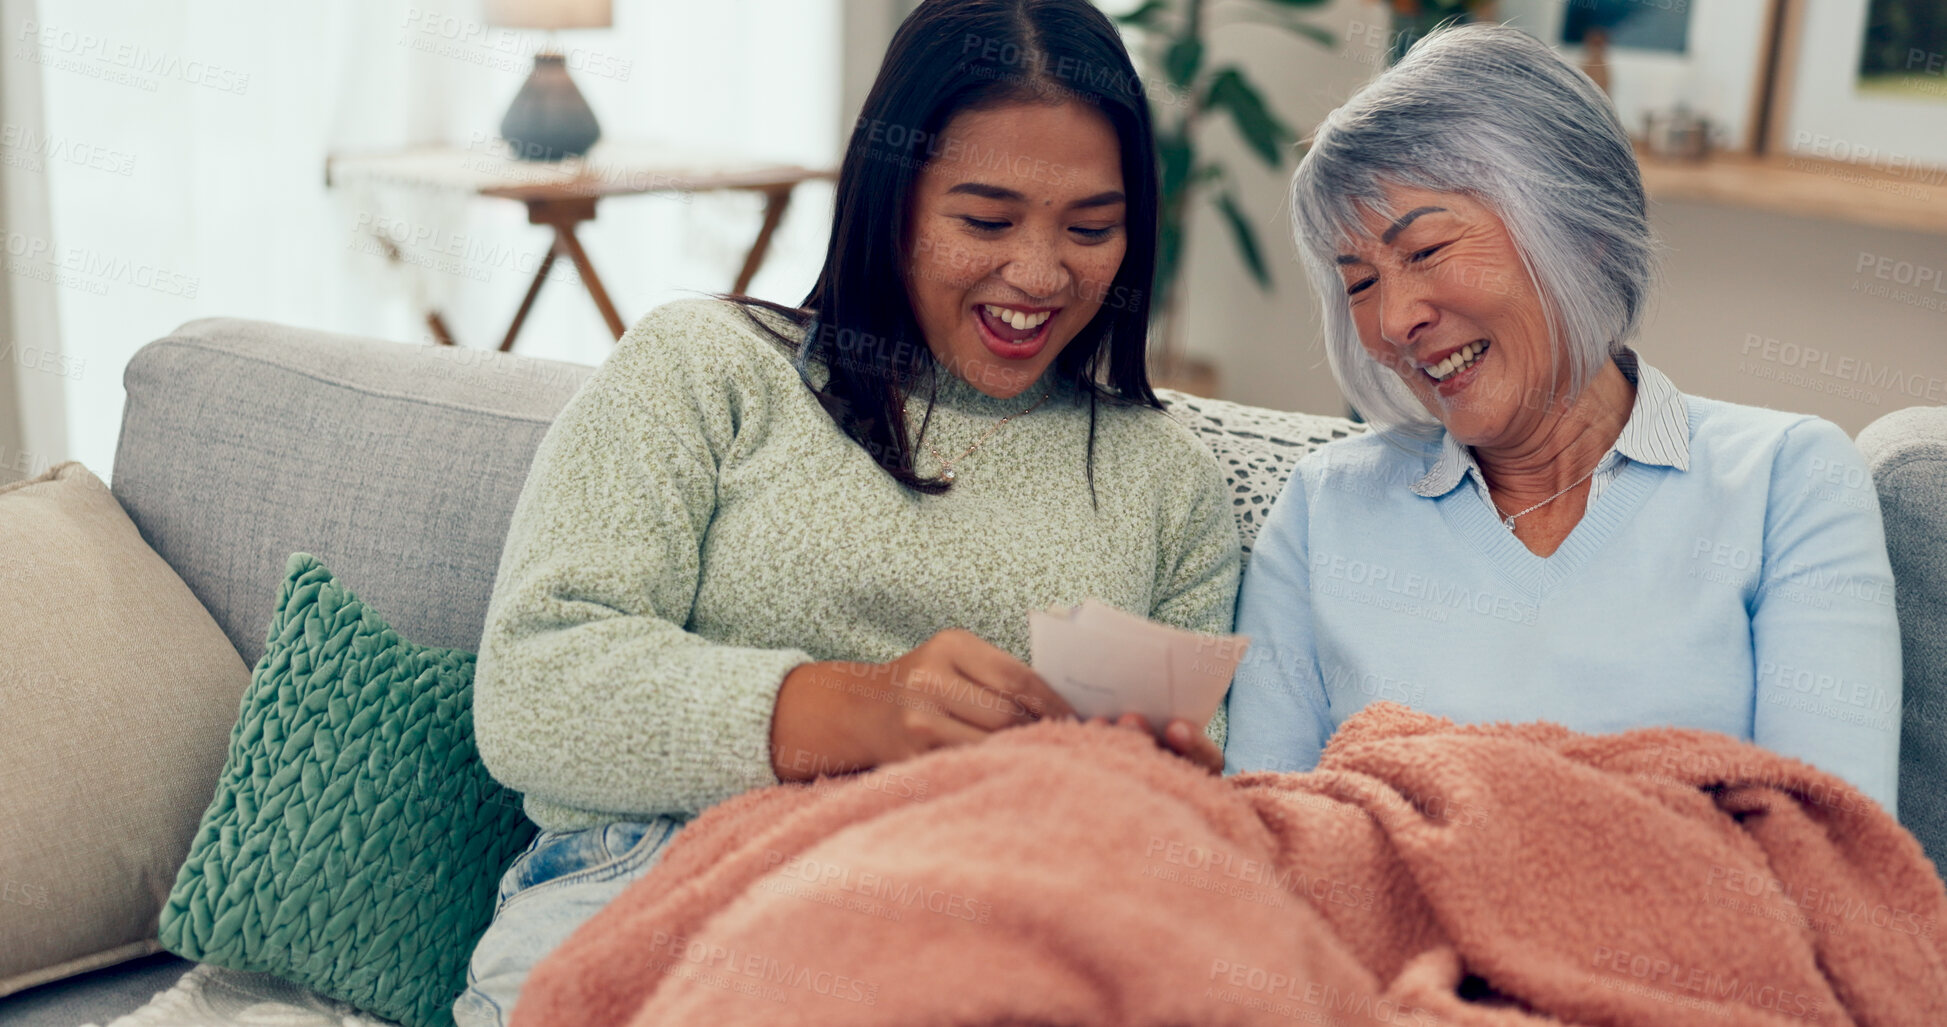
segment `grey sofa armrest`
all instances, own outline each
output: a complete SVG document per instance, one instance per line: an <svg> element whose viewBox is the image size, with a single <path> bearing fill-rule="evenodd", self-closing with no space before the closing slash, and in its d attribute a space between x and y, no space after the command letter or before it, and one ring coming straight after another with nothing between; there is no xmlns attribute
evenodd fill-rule
<svg viewBox="0 0 1947 1027"><path fill-rule="evenodd" d="M1904 690L1899 796L1900 818L1919 839L1937 866L1947 865L1947 407L1913 407L1885 415L1860 432L1856 442L1868 461L1878 492L1894 577L1903 648Z"/></svg>

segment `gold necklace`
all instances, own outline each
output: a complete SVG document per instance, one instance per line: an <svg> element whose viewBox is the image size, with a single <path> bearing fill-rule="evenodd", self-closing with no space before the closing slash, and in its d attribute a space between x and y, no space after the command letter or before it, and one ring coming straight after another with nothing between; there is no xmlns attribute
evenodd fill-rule
<svg viewBox="0 0 1947 1027"><path fill-rule="evenodd" d="M988 432L959 455L950 460L945 459L930 443L922 439L922 443L932 455L941 465L941 479L949 483L955 482L956 476L952 466L970 455L1015 417L1022 416L1037 408L1052 393L1052 388L1028 407L1016 413L1002 417ZM910 397L902 405L902 412L910 418Z"/></svg>

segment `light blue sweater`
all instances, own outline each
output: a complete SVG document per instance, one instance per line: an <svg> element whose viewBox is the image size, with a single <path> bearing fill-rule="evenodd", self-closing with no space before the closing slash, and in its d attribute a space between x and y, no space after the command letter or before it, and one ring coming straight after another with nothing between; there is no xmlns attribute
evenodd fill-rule
<svg viewBox="0 0 1947 1027"><path fill-rule="evenodd" d="M1875 491L1861 456L1839 427L1820 419L1682 395L1689 426L1688 469L1626 459L1555 554L1538 558L1507 530L1474 488L1454 487L1431 497L1416 491L1440 458L1441 446L1366 435L1330 443L1300 462L1260 532L1240 593L1236 630L1253 640L1229 694L1227 770L1311 770L1331 732L1369 701L1388 699L1464 723L1549 720L1586 733L1665 725L1722 731L1831 771L1895 812L1901 701L1901 662L1892 581Z"/></svg>

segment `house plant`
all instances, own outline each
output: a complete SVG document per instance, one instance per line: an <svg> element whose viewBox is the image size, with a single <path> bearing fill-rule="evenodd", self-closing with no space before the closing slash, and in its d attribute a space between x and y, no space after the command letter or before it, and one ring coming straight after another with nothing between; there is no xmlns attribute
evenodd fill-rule
<svg viewBox="0 0 1947 1027"><path fill-rule="evenodd" d="M1209 61L1208 37L1213 28L1232 25L1265 25L1327 48L1335 45L1331 33L1298 17L1301 9L1321 7L1327 0L1145 0L1137 7L1113 17L1136 37L1136 49L1152 82L1149 91L1161 168L1160 236L1152 308L1159 347L1152 357L1152 377L1161 385L1208 396L1215 392L1215 369L1182 353L1181 281L1191 212L1201 199L1213 204L1228 229L1240 261L1263 290L1273 283L1253 224L1239 199L1237 184L1228 166L1203 148L1203 133L1212 120L1228 121L1254 154L1272 170L1282 170L1298 136L1271 106L1240 64Z"/></svg>

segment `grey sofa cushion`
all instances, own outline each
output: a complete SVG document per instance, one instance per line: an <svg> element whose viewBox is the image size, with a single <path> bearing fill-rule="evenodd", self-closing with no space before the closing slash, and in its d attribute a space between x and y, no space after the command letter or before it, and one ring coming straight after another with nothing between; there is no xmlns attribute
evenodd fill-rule
<svg viewBox="0 0 1947 1027"><path fill-rule="evenodd" d="M1912 407L1883 416L1858 434L1857 443L1867 460L1877 486L1896 586L1897 611L1901 627L1904 688L1899 801L1901 819L1919 839L1937 866L1947 866L1947 699L1947 407Z"/></svg>
<svg viewBox="0 0 1947 1027"><path fill-rule="evenodd" d="M259 659L286 558L296 550L314 554L376 608L384 609L402 635L431 646L476 650L505 532L534 451L551 420L593 368L475 350L404 345L235 319L195 320L139 351L125 370L127 402L111 488L147 541L181 576L250 665Z"/></svg>
<svg viewBox="0 0 1947 1027"><path fill-rule="evenodd" d="M75 1027L82 1024L105 1025L148 1004L156 994L170 989L195 963L163 951L141 958L52 982L0 999L0 1025L7 1027Z"/></svg>

